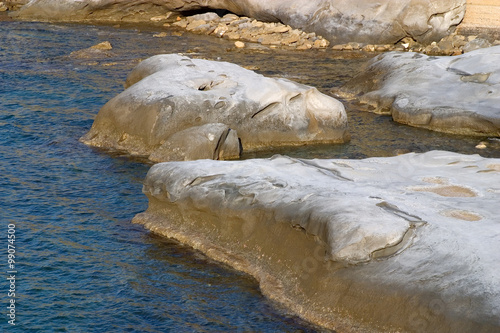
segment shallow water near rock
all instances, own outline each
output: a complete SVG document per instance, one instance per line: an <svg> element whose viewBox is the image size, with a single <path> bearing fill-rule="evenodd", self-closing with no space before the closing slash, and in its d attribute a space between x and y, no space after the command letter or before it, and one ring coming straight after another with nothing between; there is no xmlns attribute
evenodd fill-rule
<svg viewBox="0 0 500 333"><path fill-rule="evenodd" d="M251 45L244 49L235 49L233 42L167 30L168 36L161 38L153 37L158 31L150 29L122 28L3 21L0 25L0 97L1 214L5 233L9 223L16 225L16 330L24 332L65 331L139 331L143 332L188 331L315 331L319 329L281 311L260 295L257 282L246 275L214 262L187 247L147 232L142 227L130 223L133 216L147 208L147 200L140 190L149 165L119 154L92 149L77 141L89 129L100 107L119 92L127 75L139 60L155 54L180 52L191 56L235 62L269 76L279 76L315 86L324 92L343 83L357 72L372 55L356 53L333 53L329 51L287 52ZM244 154L243 158L270 156L277 153L308 158L356 158L393 155L395 150L422 151L440 149L500 158L500 142L486 138L487 149L477 150L478 138L447 135L395 124L389 118L357 111L353 105L347 105L352 137L350 144L293 148ZM88 57L70 57L71 52L89 47L103 41L110 41L113 46L110 54ZM4 313L2 327L9 326ZM1 303L5 306L9 300L4 296Z"/></svg>

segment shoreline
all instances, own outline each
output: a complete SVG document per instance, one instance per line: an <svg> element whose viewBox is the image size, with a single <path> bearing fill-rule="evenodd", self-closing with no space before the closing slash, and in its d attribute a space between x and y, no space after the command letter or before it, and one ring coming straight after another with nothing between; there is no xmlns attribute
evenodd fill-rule
<svg viewBox="0 0 500 333"><path fill-rule="evenodd" d="M101 13L95 17L83 18L76 16L70 16L56 20L29 18L13 18L11 14L17 15L17 10L8 10L0 13L0 21L23 21L57 23L68 23L98 25L109 25L119 27L146 27L160 30L156 37L165 37L167 32L172 30L178 33L188 32L232 40L236 48L245 48L247 43L258 44L271 48L306 51L310 49L328 51L361 51L373 53L379 53L393 51L422 53L433 56L446 55L458 55L476 48L500 45L500 23L491 24L491 19L486 26L475 16L467 15L467 10L464 20L459 24L446 36L440 40L425 44L420 43L409 37L405 37L393 44L376 44L352 42L341 44L334 44L314 32L307 32L279 22L268 22L260 21L250 17L236 15L226 11L200 10L197 14L185 16L183 12L170 12L164 13L160 8L152 8L138 14L136 13L121 17L115 13L108 15Z"/></svg>

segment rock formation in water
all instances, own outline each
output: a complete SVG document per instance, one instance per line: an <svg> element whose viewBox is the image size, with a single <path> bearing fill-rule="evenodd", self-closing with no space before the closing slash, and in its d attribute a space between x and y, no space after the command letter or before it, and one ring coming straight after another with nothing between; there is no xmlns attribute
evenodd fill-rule
<svg viewBox="0 0 500 333"><path fill-rule="evenodd" d="M500 160L436 151L422 154L409 154L388 158L373 158L362 160L305 160L278 156L268 159L224 162L204 160L155 164L148 173L143 190L149 199L149 209L135 217L134 222L143 224L152 231L177 239L237 268L248 272L258 279L265 294L289 307L308 320L341 331L357 331L365 326L371 331L452 332L491 332L500 330L500 221L498 217L498 204L500 197Z"/></svg>
<svg viewBox="0 0 500 333"><path fill-rule="evenodd" d="M413 126L422 127L438 131L468 135L491 136L500 136L500 45L473 51L456 57L431 57L414 53L392 52L378 56L369 63L367 68L334 93L344 98L352 98L365 106L368 110L379 113L391 114L395 121Z"/></svg>
<svg viewBox="0 0 500 333"><path fill-rule="evenodd" d="M344 143L349 137L347 133L347 118L343 105L335 99L321 93L315 88L283 79L268 78L234 64L198 59L172 54L154 56L140 63L129 75L126 82L126 90L109 101L99 112L90 131L81 140L85 143L93 146L123 150L135 155L151 156L155 161L170 160L175 157L166 155L171 150L166 147L186 147L191 153L182 155L191 159L211 157L220 158L237 156L234 149L238 146L235 142L239 137L243 149L249 149L318 143ZM195 144L211 147L211 151L196 157L192 153L202 150L191 146ZM202 144L200 137L205 137L208 141ZM202 126L212 123L211 127ZM219 126L224 123L225 129Z"/></svg>
<svg viewBox="0 0 500 333"><path fill-rule="evenodd" d="M355 42L378 44L394 43L407 36L424 43L439 39L450 33L456 25L460 23L465 13L465 0L443 0L430 2L426 0L384 0L375 2L364 0L306 0L278 1L244 0L240 1L224 0L207 1L195 0L186 1L180 0L170 1L152 0L146 1L130 0L126 1L110 0L76 1L44 0L34 0L25 5L17 14L20 18L27 19L78 21L87 20L129 21L133 20L144 21L158 15L164 15L171 11L180 12L199 9L222 9L264 21L282 22L296 28L311 32L316 32L336 44Z"/></svg>
<svg viewBox="0 0 500 333"><path fill-rule="evenodd" d="M76 59L92 59L107 58L111 57L115 55L112 51L112 46L109 41L105 41L98 44L92 46L88 48L71 52L70 57Z"/></svg>

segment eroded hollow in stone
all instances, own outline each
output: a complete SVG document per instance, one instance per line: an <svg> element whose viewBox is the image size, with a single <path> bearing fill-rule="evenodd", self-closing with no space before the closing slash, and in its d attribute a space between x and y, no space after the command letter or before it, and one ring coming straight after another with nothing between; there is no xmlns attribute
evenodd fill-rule
<svg viewBox="0 0 500 333"><path fill-rule="evenodd" d="M430 192L446 197L476 197L477 195L475 192L468 188L456 185L446 185L448 186L428 187L423 187L411 188L415 191L426 192Z"/></svg>
<svg viewBox="0 0 500 333"><path fill-rule="evenodd" d="M464 210L446 210L440 212L441 215L458 219L468 221L478 221L482 219L482 217L476 213Z"/></svg>

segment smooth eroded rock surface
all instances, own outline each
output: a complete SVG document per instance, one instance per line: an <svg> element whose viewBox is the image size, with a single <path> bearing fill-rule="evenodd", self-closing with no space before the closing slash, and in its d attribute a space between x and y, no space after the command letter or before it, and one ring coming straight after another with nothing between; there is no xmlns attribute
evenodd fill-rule
<svg viewBox="0 0 500 333"><path fill-rule="evenodd" d="M241 146L236 131L230 129L227 125L217 123L215 124L207 124L200 126L195 126L178 132L169 137L166 142L152 152L149 158L152 162L175 161L183 161L199 159L206 159L223 160L240 158L241 152Z"/></svg>
<svg viewBox="0 0 500 333"><path fill-rule="evenodd" d="M363 0L300 0L284 1L244 0L240 1L224 0L205 1L199 0L189 0L161 1L157 0L143 1L131 0L127 1L109 0L77 1L43 0L35 0L23 7L19 13L20 18L54 20L84 20L89 19L122 20L132 17L139 20L152 18L151 11L175 11L179 12L200 9L224 9L240 15L249 16L264 21L282 22L296 28L311 32L316 32L336 44L351 42L357 42L377 44L394 43L405 37L411 37L421 42L427 42L440 39L451 32L454 26L460 23L464 15L466 0L443 0L430 2L426 0L384 0L375 2Z"/></svg>
<svg viewBox="0 0 500 333"><path fill-rule="evenodd" d="M268 78L231 63L194 59L174 54L154 56L140 63L130 74L126 82L126 90L108 102L99 112L90 131L81 140L87 144L100 147L124 150L132 154L149 156L172 138L174 134L195 127L216 123L226 125L232 132L228 139L234 139L233 135L237 135L241 142L243 149L249 149L313 143L336 143L348 140L346 115L343 105L335 99L321 93L315 88L283 79ZM192 140L193 145L198 141Z"/></svg>
<svg viewBox="0 0 500 333"><path fill-rule="evenodd" d="M366 106L369 111L391 114L394 120L401 123L443 132L483 136L500 136L500 46L472 51L462 55L451 57L435 57L412 53L393 52L381 55L373 59L366 69L334 93L344 98L350 98L358 101Z"/></svg>
<svg viewBox="0 0 500 333"><path fill-rule="evenodd" d="M157 233L176 238L220 260L252 274L258 279L265 294L281 302L308 320L341 331L348 331L471 332L492 332L500 329L500 222L497 205L500 201L500 160L433 150L423 154L409 154L388 158L372 158L361 160L304 160L278 156L268 159L225 162L205 160L156 164L148 173L143 190L149 199L149 210L136 216L134 221Z"/></svg>

